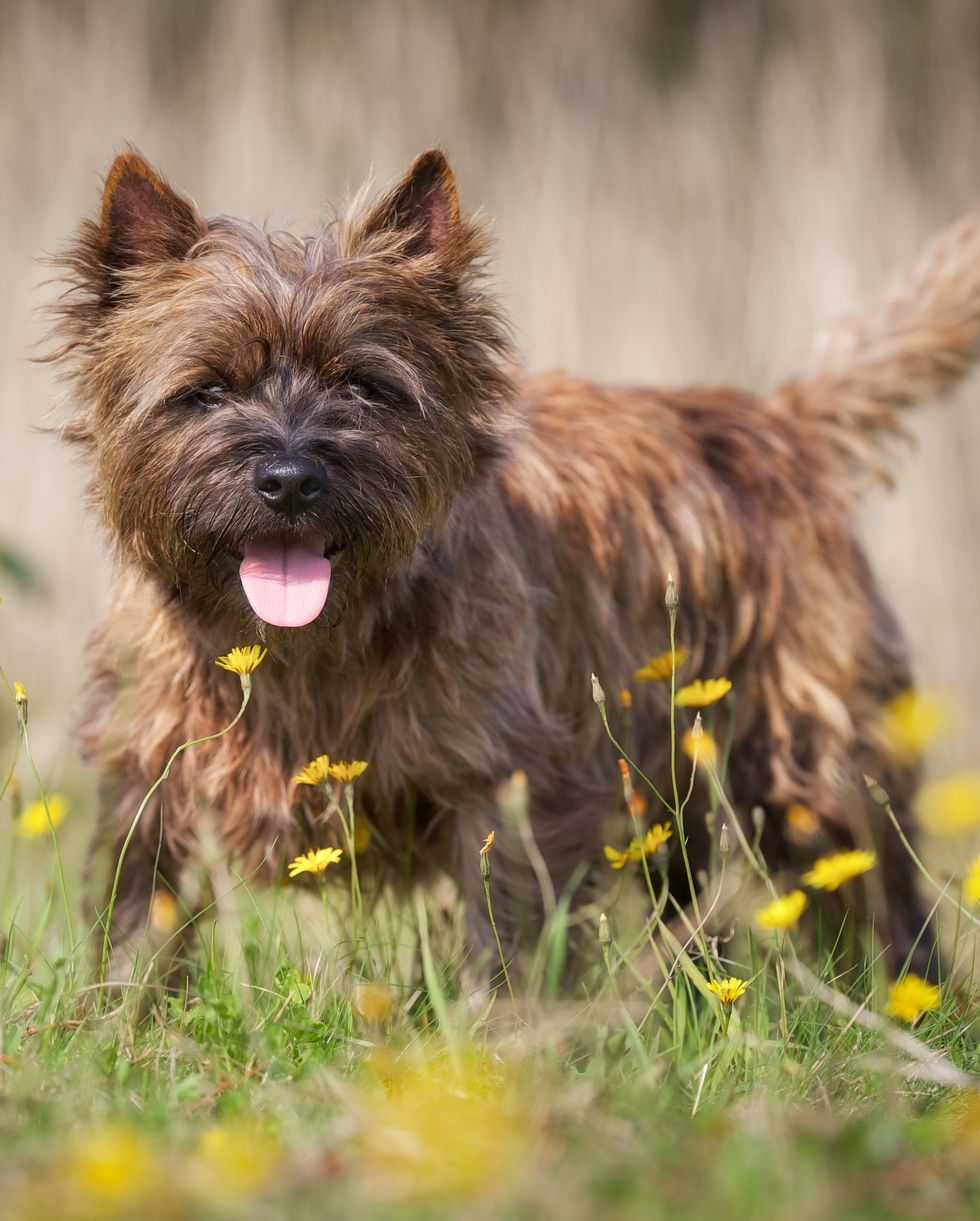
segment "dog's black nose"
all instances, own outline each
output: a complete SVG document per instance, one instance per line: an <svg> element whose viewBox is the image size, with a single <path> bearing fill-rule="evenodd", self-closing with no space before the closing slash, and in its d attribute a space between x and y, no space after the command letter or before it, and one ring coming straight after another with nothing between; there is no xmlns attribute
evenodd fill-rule
<svg viewBox="0 0 980 1221"><path fill-rule="evenodd" d="M320 465L310 459L284 456L260 461L255 469L254 486L260 497L271 508L290 515L297 515L312 505L324 493L325 473Z"/></svg>

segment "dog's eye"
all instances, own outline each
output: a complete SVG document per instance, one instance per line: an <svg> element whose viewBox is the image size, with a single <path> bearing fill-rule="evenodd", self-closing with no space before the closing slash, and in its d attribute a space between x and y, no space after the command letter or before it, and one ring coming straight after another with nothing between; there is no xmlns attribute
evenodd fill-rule
<svg viewBox="0 0 980 1221"><path fill-rule="evenodd" d="M207 411L212 410L223 405L227 399L227 388L218 382L204 386L192 388L177 396L175 401L179 404Z"/></svg>

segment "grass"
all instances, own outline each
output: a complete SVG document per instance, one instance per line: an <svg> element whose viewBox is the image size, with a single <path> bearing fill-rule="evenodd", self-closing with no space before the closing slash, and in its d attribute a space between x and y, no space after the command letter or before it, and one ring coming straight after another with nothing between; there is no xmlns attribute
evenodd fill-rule
<svg viewBox="0 0 980 1221"><path fill-rule="evenodd" d="M565 895L547 896L548 919L535 954L512 989L506 955L480 965L468 960L459 905L442 895L363 894L354 864L356 785L323 780L325 798L345 821L347 854L318 877L314 889L255 889L205 843L202 869L215 901L198 923L189 976L170 994L156 986L102 987L103 923L85 924L72 821L11 845L0 880L0 1220L10 1219L416 1217L839 1217L972 1216L980 1210L980 1073L973 951L974 911L937 882L937 916L956 967L932 1008L910 1025L886 1014L890 981L870 935L847 926L840 937L815 922L767 933L754 926L751 913L779 889L759 853L760 827L741 826L724 793L725 748L711 767L714 816L732 826L695 901L672 907L664 885L665 852L683 850L682 822L696 810L681 755L658 818L677 828L665 845L645 851L636 770L624 764L623 838L635 833L632 859L609 871L601 902L572 914ZM26 707L7 686L18 723L10 771L51 810L31 757ZM534 861L521 776L501 794ZM164 903L155 916L164 936L177 933L177 908ZM493 845L471 864L483 874L492 908ZM717 997L727 976L744 981L744 993L730 1005ZM573 940L583 942L585 966L572 977L567 963ZM22 817L20 788L8 780L3 804ZM597 686L598 715L610 716Z"/></svg>

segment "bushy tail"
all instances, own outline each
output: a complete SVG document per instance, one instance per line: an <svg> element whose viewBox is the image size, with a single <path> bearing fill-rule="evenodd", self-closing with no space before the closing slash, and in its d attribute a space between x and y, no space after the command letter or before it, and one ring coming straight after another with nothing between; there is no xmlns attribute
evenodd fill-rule
<svg viewBox="0 0 980 1221"><path fill-rule="evenodd" d="M889 481L889 472L880 443L886 435L903 433L901 409L948 393L980 357L980 211L975 209L938 235L887 296L869 308L838 320L820 336L811 358L799 375L774 391L774 406L806 420L856 473L871 474Z"/></svg>

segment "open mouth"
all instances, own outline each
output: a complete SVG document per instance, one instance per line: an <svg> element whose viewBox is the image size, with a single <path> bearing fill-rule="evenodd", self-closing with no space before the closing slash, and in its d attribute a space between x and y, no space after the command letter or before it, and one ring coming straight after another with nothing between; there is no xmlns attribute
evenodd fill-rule
<svg viewBox="0 0 980 1221"><path fill-rule="evenodd" d="M265 622L274 626L295 628L309 624L320 614L327 600L332 570L330 555L337 551L321 537L310 537L286 540L265 539L252 541L243 546L239 573L243 591L254 613Z"/></svg>

